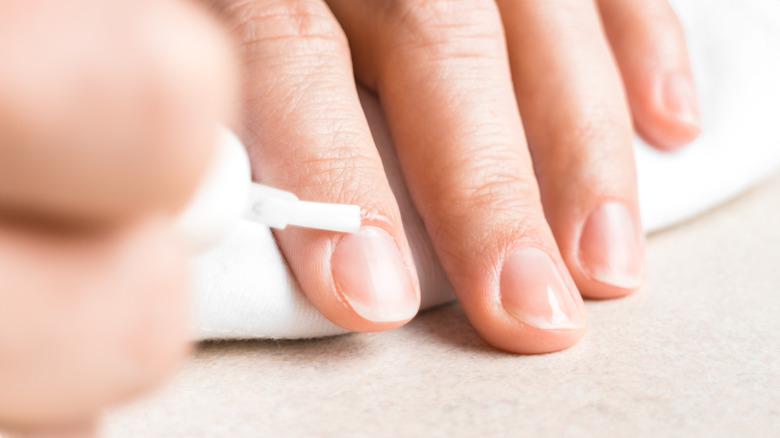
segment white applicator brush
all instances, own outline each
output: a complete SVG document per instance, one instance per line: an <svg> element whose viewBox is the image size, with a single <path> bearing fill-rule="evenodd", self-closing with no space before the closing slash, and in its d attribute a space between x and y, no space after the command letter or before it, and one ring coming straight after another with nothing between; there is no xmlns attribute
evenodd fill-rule
<svg viewBox="0 0 780 438"><path fill-rule="evenodd" d="M255 183L251 183L249 190L251 208L244 214L245 218L259 222L274 228L283 229L288 225L350 233L357 232L361 224L360 207L356 205L323 203L315 202L301 201L292 193Z"/></svg>
<svg viewBox="0 0 780 438"><path fill-rule="evenodd" d="M189 205L179 217L177 226L188 238L196 250L201 251L211 248L226 236L241 217L275 228L282 229L289 225L351 233L359 231L361 223L361 211L358 205L335 204L301 201L292 193L252 182L249 161L245 150L239 139L227 129L222 129L219 136L218 146L213 162Z"/></svg>

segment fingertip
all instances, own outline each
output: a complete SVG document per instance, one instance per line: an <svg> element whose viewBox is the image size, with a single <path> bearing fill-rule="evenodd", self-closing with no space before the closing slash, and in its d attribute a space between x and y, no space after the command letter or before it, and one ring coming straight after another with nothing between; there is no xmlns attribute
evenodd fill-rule
<svg viewBox="0 0 780 438"><path fill-rule="evenodd" d="M689 143L698 137L701 132L702 124L699 103L693 80L689 73L671 73L669 74L660 74L643 86L629 92L633 97L631 106L638 134L651 145L662 151L674 151Z"/></svg>
<svg viewBox="0 0 780 438"><path fill-rule="evenodd" d="M587 330L585 327L577 329L553 330L543 330L531 327L522 329L522 334L512 335L511 330L504 329L493 333L478 330L483 339L494 347L511 353L524 354L543 354L552 353L568 349L577 344L584 336Z"/></svg>
<svg viewBox="0 0 780 438"><path fill-rule="evenodd" d="M523 354L537 354L550 353L570 348L586 334L588 321L582 298L562 262L547 250L532 246L521 246L509 251L495 280L489 280L495 274L488 269L484 276L484 280L470 287L471 291L460 296L460 301L471 323L483 339L491 345L507 352ZM479 289L487 290L480 293Z"/></svg>
<svg viewBox="0 0 780 438"><path fill-rule="evenodd" d="M595 281L591 281L587 286L581 288L582 292L584 298L592 300L607 300L623 298L636 292L640 288L625 288Z"/></svg>
<svg viewBox="0 0 780 438"><path fill-rule="evenodd" d="M530 325L516 318L505 310L501 308L496 310L496 315L485 315L480 318L482 322L477 322L476 318L470 318L472 325L483 339L493 347L510 353L523 354L543 354L552 353L568 349L574 346L583 338L587 331L587 320L579 327L555 329L544 329Z"/></svg>

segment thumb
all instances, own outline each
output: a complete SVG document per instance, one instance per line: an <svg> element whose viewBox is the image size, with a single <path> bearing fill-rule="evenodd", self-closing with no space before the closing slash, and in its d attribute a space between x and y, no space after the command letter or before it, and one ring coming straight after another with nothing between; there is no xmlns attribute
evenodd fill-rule
<svg viewBox="0 0 780 438"><path fill-rule="evenodd" d="M59 221L90 222L109 222L154 211L175 212L186 203L211 155L218 122L228 122L232 109L237 71L228 40L206 13L182 1L80 0L65 3L56 0L36 0L24 2L3 2L0 6L0 116L0 210L3 216L55 218Z"/></svg>

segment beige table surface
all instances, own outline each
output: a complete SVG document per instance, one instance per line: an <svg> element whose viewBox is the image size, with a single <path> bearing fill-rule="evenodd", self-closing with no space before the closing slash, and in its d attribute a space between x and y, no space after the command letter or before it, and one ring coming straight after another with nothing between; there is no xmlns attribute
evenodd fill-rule
<svg viewBox="0 0 780 438"><path fill-rule="evenodd" d="M647 247L648 273L645 287L633 296L620 300L586 303L590 318L590 331L575 348L551 355L521 356L498 352L480 340L457 305L447 305L421 314L410 324L393 332L349 335L310 341L210 343L203 345L184 370L170 385L145 399L111 413L103 428L108 437L233 437L294 436L357 437L440 436L780 436L780 174L733 201L683 225L650 236Z"/></svg>

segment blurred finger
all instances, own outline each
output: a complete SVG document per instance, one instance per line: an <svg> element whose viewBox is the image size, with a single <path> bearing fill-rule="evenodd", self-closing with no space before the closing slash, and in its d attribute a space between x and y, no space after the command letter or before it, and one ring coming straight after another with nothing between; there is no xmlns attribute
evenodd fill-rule
<svg viewBox="0 0 780 438"><path fill-rule="evenodd" d="M67 431L77 426L91 424L103 409L155 386L175 370L188 351L189 333L186 254L182 244L174 238L169 223L158 219L147 219L118 230L95 233L50 231L0 224L0 348L0 427L22 432Z"/></svg>
<svg viewBox="0 0 780 438"><path fill-rule="evenodd" d="M186 203L211 155L218 121L228 121L234 100L235 62L226 38L206 13L183 1L80 0L67 2L52 0L34 0L25 2L3 2L0 6L0 117L0 211L7 215L56 217L58 221L108 222L158 211L175 212Z"/></svg>

